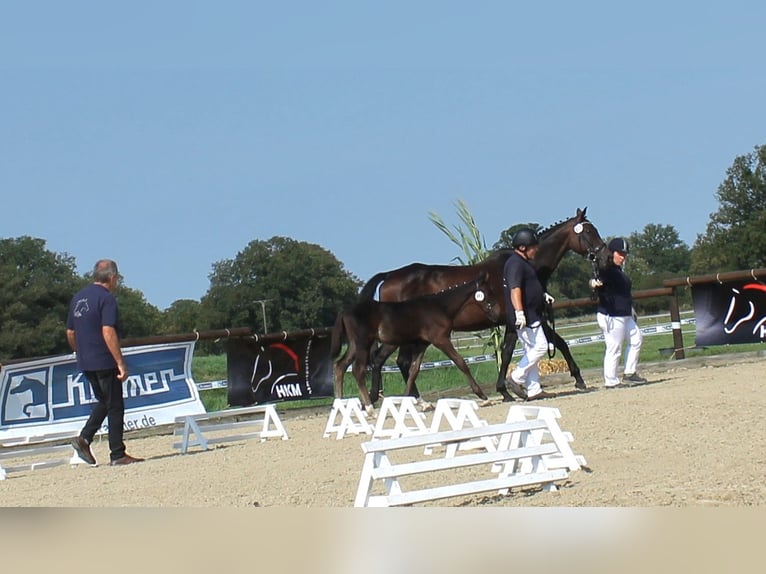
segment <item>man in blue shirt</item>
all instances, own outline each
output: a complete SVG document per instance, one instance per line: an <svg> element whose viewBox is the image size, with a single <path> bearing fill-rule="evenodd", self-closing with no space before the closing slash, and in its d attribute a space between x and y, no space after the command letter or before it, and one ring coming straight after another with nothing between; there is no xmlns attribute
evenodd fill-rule
<svg viewBox="0 0 766 574"><path fill-rule="evenodd" d="M97 261L93 273L93 282L73 296L69 309L66 334L69 345L76 354L78 367L89 382L94 396L97 401L78 437L72 440L72 446L80 458L90 465L96 465L96 460L90 448L93 438L106 418L108 422L108 431L111 465L122 465L143 461L127 454L123 440L124 404L122 382L128 378L128 372L121 349L117 326L119 313L117 302L113 294L118 285L120 277L115 261L105 259Z"/></svg>
<svg viewBox="0 0 766 574"><path fill-rule="evenodd" d="M542 390L539 380L538 362L547 353L548 343L542 327L545 293L535 270L530 261L536 254L539 247L539 241L534 230L527 228L522 228L515 233L512 239L513 252L506 262L504 269L504 282L506 301L508 328L515 328L522 344L524 354L513 371L507 384L514 393L527 400L534 400L555 396Z"/></svg>

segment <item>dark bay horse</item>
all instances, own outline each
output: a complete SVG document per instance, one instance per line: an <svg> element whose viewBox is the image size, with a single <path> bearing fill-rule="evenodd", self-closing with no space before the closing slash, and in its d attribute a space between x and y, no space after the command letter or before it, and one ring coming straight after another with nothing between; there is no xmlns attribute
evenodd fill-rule
<svg viewBox="0 0 766 574"><path fill-rule="evenodd" d="M430 265L414 263L398 269L377 274L368 281L360 292L360 300L372 300L377 290L379 301L403 301L413 297L442 290L465 281L485 270L489 275L489 283L494 293L503 294L503 269L512 249L496 250L479 263L468 265ZM588 257L596 270L606 265L609 252L597 229L586 217L586 208L578 209L575 216L550 227L539 234L540 247L532 263L544 288L566 252L570 250ZM455 317L453 327L454 331L476 331L505 324L505 295L498 298L501 311L497 320L490 320L476 309L467 307ZM517 340L517 333L513 327L506 327L501 353L501 362L496 388L506 401L514 401L505 386L505 377ZM585 383L565 341L544 323L546 338L562 352L578 389L586 389ZM390 354L382 348L372 354L372 386L371 398L374 403L379 398L382 366ZM400 346L397 364L406 380L409 376L413 350L405 346ZM413 382L412 390L417 396L417 389Z"/></svg>
<svg viewBox="0 0 766 574"><path fill-rule="evenodd" d="M361 398L368 412L372 412L373 406L366 386L365 379L370 353L377 340L388 357L399 345L407 345L414 350L407 377L407 395L412 394L412 388L426 349L431 343L446 354L464 374L473 392L482 399L488 399L471 374L465 362L453 346L451 340L454 318L462 313L483 317L483 322L496 322L502 316L498 306L502 296L502 291L496 292L488 282L489 274L483 270L476 278L446 290L418 296L399 302L381 302L370 299L361 300L351 307L338 313L332 332L330 353L333 358L339 356L343 339L348 341L347 351L334 365L334 394L336 398L343 398L343 379L347 368L353 362L352 372L358 384Z"/></svg>

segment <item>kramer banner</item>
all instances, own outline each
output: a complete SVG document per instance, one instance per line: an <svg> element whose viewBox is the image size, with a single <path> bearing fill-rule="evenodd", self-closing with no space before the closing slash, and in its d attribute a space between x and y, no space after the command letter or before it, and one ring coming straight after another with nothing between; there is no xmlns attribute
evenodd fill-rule
<svg viewBox="0 0 766 574"><path fill-rule="evenodd" d="M766 342L766 284L752 281L734 282L697 284L692 286L692 294L696 323L696 333L695 342L697 346Z"/></svg>
<svg viewBox="0 0 766 574"><path fill-rule="evenodd" d="M276 342L268 344L250 339L231 339L226 342L227 356L228 401L231 406L241 406L282 401L311 399L321 397L333 397L333 363L329 352L330 341L328 336L310 337Z"/></svg>
<svg viewBox="0 0 766 574"><path fill-rule="evenodd" d="M77 368L75 354L33 360L2 366L0 377L0 443L56 433L75 433L80 430L90 413L91 404L95 402L89 383ZM125 400L125 414L124 427L126 431L173 423L176 416L201 413L205 411L191 373L191 361L194 345L194 341L179 343L127 348L123 350L130 377L122 383ZM106 420L99 433L107 433L108 427Z"/></svg>

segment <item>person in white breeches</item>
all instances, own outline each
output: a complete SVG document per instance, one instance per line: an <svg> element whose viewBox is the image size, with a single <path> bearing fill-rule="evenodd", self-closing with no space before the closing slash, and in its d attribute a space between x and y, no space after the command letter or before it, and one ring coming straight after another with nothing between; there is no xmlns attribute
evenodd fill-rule
<svg viewBox="0 0 766 574"><path fill-rule="evenodd" d="M506 262L503 273L507 315L507 328L515 329L522 344L524 354L506 384L516 395L528 401L549 398L555 395L544 391L540 384L538 362L548 351L548 342L542 328L543 310L546 294L535 270L530 261L535 255L539 247L539 242L535 232L529 228L522 228L515 233L512 240L513 252Z"/></svg>
<svg viewBox="0 0 766 574"><path fill-rule="evenodd" d="M632 298L632 282L623 269L623 265L629 253L629 243L623 238L615 238L607 245L612 253L612 262L605 269L600 270L599 277L590 280L590 286L597 290L599 301L597 313L597 322L604 336L605 352L603 365L604 375L604 386L609 389L622 385L617 372L623 353L624 342L628 341L623 372L623 383L644 383L648 381L637 373L639 356L643 338L637 323Z"/></svg>

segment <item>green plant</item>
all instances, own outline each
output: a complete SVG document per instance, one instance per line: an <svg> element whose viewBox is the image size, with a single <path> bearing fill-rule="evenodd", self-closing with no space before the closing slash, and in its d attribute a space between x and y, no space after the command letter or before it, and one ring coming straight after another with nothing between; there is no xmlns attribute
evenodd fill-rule
<svg viewBox="0 0 766 574"><path fill-rule="evenodd" d="M485 240L477 226L475 220L466 203L462 200L457 200L456 205L458 216L465 227L454 226L454 232L449 229L441 217L434 212L429 212L429 220L454 243L462 249L465 259L459 256L454 259L465 265L477 263L489 256ZM503 338L500 327L494 327L489 332L488 346L494 349L498 368L502 361L501 348Z"/></svg>

